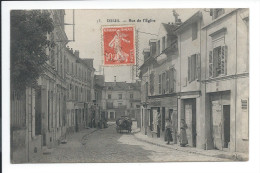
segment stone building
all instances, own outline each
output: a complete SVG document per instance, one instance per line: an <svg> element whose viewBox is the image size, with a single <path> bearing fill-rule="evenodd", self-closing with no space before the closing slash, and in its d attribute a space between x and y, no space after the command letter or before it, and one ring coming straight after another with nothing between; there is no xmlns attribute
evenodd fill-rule
<svg viewBox="0 0 260 173"><path fill-rule="evenodd" d="M168 97L167 90L164 86L167 82L163 82L167 75L163 76L164 71L173 65L176 72L176 76L175 80L169 81L168 86L176 85L175 94L170 94L173 99L169 105L173 110L173 122L179 122L172 125L179 134L180 119L184 119L188 127L187 131L188 145L194 147L205 149L215 149L233 152L243 152L248 153L248 115L249 83L249 21L249 9L203 9L195 13L189 18L174 29L173 33L177 36L177 45L170 48L174 58L166 63L167 65L160 69L160 60L164 57L170 58L167 54L160 53L154 54L162 47L161 43L160 34L158 40L150 40L150 49L143 50L144 58L144 64L140 67L141 89L141 101L142 105L141 114L141 131L149 136L156 137L163 135L164 123L165 119L171 119L167 115L167 110L168 104L161 99ZM150 85L154 81L155 85ZM158 92L155 88L159 88Z"/></svg>
<svg viewBox="0 0 260 173"><path fill-rule="evenodd" d="M90 120L90 116L92 113L91 107L93 106L92 97L91 91L93 90L94 82L93 78L95 69L93 67L93 59L81 59L79 55L79 51L77 50L73 51L72 49L66 48L66 60L65 58L66 64L65 68L66 70L66 78L67 94L66 92L67 97L66 102L67 106L66 115L66 124L68 132L72 132L76 131L77 132L84 128L89 126Z"/></svg>
<svg viewBox="0 0 260 173"><path fill-rule="evenodd" d="M148 135L152 137L164 139L165 135L165 131L166 121L169 121L174 124L175 129L177 132L177 96L176 94L177 84L178 52L177 37L174 31L178 26L176 23L172 24L166 24L162 23L159 31L158 38L150 40L149 43L150 48L143 51L144 59L144 64L140 67L141 89L142 97L141 101L142 105L141 112L141 131ZM178 142L177 141L176 137L174 142Z"/></svg>
<svg viewBox="0 0 260 173"><path fill-rule="evenodd" d="M122 116L130 116L131 118L138 119L140 116L140 84L139 82L133 83L120 82L116 82L116 78L114 82L105 82L104 92L105 100L105 108L107 112L106 113L109 120L115 120L118 118Z"/></svg>
<svg viewBox="0 0 260 173"><path fill-rule="evenodd" d="M95 117L95 121L96 125L100 128L104 128L104 122L108 120L107 119L105 107L105 101L104 97L105 94L103 88L104 90L105 82L104 75L95 75L94 78L94 94L95 96L93 100L95 106L96 112Z"/></svg>
<svg viewBox="0 0 260 173"><path fill-rule="evenodd" d="M249 140L248 129L249 85L249 9L211 9L210 12L211 20L201 28L203 34L202 36L201 69L202 73L201 78L201 85L202 99L204 103L202 108L203 112L202 113L205 124L205 143L208 149L215 149L234 152L243 152L248 153L248 142Z"/></svg>
<svg viewBox="0 0 260 173"><path fill-rule="evenodd" d="M66 113L66 91L65 68L65 51L68 40L64 28L64 20L65 10L49 10L54 23L54 32L47 34L47 38L55 43L55 47L46 50L49 59L44 66L45 70L38 80L38 88L27 88L25 92L19 98L14 91L12 91L11 100L11 161L15 163L20 162L29 162L34 154L36 154L45 149L50 148L57 144L61 138L65 135L66 131L65 121L64 121Z"/></svg>

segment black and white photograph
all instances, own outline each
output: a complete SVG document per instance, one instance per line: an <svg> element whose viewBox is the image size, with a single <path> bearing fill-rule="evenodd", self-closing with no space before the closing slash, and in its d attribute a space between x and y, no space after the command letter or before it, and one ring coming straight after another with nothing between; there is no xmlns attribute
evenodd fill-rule
<svg viewBox="0 0 260 173"><path fill-rule="evenodd" d="M251 12L251 8L184 8L121 8L111 9L83 8L64 8L18 9L14 8L9 10L10 33L9 82L9 120L2 123L8 125L10 132L2 130L9 139L9 164L14 165L60 164L91 163L110 163L209 162L247 162L251 159L250 146L254 136L250 135L250 117L256 115L249 112L250 102L249 92L250 62L250 42Z"/></svg>

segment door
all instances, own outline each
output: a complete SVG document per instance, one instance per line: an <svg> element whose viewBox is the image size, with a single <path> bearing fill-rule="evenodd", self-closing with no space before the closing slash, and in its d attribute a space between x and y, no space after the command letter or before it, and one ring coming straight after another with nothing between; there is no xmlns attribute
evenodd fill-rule
<svg viewBox="0 0 260 173"><path fill-rule="evenodd" d="M185 106L184 104L185 114L185 120L188 127L188 129L186 130L188 142L190 146L195 147L196 147L196 138L197 134L196 129L196 100L194 99L187 99L189 100L185 100Z"/></svg>
<svg viewBox="0 0 260 173"><path fill-rule="evenodd" d="M115 119L114 114L114 112L110 112L110 119Z"/></svg>
<svg viewBox="0 0 260 173"><path fill-rule="evenodd" d="M223 121L224 127L224 139L223 143L224 141L223 147L225 148L229 148L230 136L230 105L223 105L223 119L224 123Z"/></svg>
<svg viewBox="0 0 260 173"><path fill-rule="evenodd" d="M211 110L212 114L212 119L213 129L212 134L214 141L213 139L214 144L214 148L217 149L222 150L222 114L221 105L218 100L214 100L216 101L212 101L212 106Z"/></svg>
<svg viewBox="0 0 260 173"><path fill-rule="evenodd" d="M153 116L153 109L150 109L150 130L153 131L154 129Z"/></svg>
<svg viewBox="0 0 260 173"><path fill-rule="evenodd" d="M162 107L162 131L165 131L165 107Z"/></svg>
<svg viewBox="0 0 260 173"><path fill-rule="evenodd" d="M41 89L36 89L35 100L35 135L40 135L41 133L42 125L41 108Z"/></svg>
<svg viewBox="0 0 260 173"><path fill-rule="evenodd" d="M79 125L78 122L79 124L78 120L79 122L78 118L79 114L78 116L78 110L76 108L75 113L75 122L76 132L80 131L79 130Z"/></svg>
<svg viewBox="0 0 260 173"><path fill-rule="evenodd" d="M195 99L192 104L192 146L195 147L196 147L196 138L197 134L196 127L196 104Z"/></svg>

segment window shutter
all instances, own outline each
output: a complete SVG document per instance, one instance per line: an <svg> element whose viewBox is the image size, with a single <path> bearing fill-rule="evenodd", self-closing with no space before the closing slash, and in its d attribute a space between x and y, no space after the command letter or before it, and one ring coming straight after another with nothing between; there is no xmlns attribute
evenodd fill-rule
<svg viewBox="0 0 260 173"><path fill-rule="evenodd" d="M191 79L191 73L190 75L191 68L190 70L191 66L191 57L188 57L188 79L189 83Z"/></svg>
<svg viewBox="0 0 260 173"><path fill-rule="evenodd" d="M176 92L176 70L177 69L173 68L173 92Z"/></svg>
<svg viewBox="0 0 260 173"><path fill-rule="evenodd" d="M200 69L201 71L200 63L201 57L199 53L196 55L197 60L196 58L196 66L197 72L196 70L197 75L197 79L200 80L201 79L201 75L200 72L201 74Z"/></svg>
<svg viewBox="0 0 260 173"><path fill-rule="evenodd" d="M213 77L213 53L211 50L209 53L209 77Z"/></svg>
<svg viewBox="0 0 260 173"><path fill-rule="evenodd" d="M225 45L226 46L222 46L221 49L221 74L227 74L227 46Z"/></svg>

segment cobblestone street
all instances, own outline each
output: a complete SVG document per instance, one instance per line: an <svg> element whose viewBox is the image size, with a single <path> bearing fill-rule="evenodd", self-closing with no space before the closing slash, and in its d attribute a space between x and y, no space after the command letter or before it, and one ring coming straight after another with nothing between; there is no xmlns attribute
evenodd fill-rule
<svg viewBox="0 0 260 173"><path fill-rule="evenodd" d="M150 162L154 161L158 162L163 161L228 161L230 160L204 156L186 152L178 151L140 141L135 138L133 134L127 134L125 133L121 134L116 132L115 126L114 124L109 126L109 128L97 130L89 129L84 130L78 133L75 133L67 138L68 142L65 144L61 144L57 147L52 149L50 153L42 154L37 156L36 158L32 159L34 163L72 162Z"/></svg>

